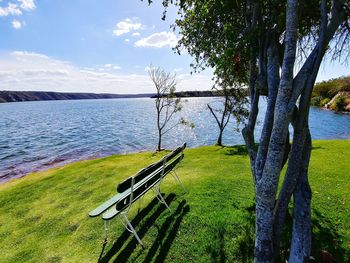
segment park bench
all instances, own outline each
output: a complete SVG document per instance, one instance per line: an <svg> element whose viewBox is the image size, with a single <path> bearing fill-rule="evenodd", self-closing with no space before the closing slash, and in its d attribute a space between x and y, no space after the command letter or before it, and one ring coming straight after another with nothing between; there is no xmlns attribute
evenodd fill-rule
<svg viewBox="0 0 350 263"><path fill-rule="evenodd" d="M160 188L162 181L167 174L171 173L175 179L182 187L186 191L183 184L175 171L180 161L185 157L183 152L187 144L185 143L156 162L142 169L132 176L119 183L117 187L117 194L89 213L89 217L96 217L102 214L102 218L104 221L104 225L105 243L107 239L108 222L119 215L125 222L121 221L125 228L134 235L138 242L143 246L143 244L127 216L132 204L146 194L149 190L153 189L158 199L162 203L171 211L169 207L161 193Z"/></svg>

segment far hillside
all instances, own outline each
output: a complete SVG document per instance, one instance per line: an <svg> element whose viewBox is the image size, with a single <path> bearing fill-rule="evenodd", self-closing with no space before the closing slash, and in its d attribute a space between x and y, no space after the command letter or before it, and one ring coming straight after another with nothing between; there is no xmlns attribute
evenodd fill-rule
<svg viewBox="0 0 350 263"><path fill-rule="evenodd" d="M154 93L144 94L111 94L103 93L99 94L95 93L70 93L56 92L34 91L0 91L0 103L7 102L14 102L31 101L66 100L70 100L93 99L103 99L126 98L132 98L147 97L151 97Z"/></svg>
<svg viewBox="0 0 350 263"><path fill-rule="evenodd" d="M346 111L350 112L350 76L342 77L321 82L316 84L313 91L312 95L311 104L314 106L324 107L336 111Z"/></svg>
<svg viewBox="0 0 350 263"><path fill-rule="evenodd" d="M156 93L132 94L111 94L103 93L99 94L95 93L70 93L56 92L34 91L0 91L0 103L9 102L35 101L50 100L70 100L93 99L104 99L127 98L154 98ZM175 94L176 97L204 97L221 96L220 92L216 91L183 91L177 92Z"/></svg>

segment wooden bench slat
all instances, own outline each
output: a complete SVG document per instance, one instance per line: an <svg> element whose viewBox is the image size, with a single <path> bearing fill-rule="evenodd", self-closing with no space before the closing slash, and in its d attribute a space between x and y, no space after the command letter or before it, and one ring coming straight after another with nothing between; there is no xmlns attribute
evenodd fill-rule
<svg viewBox="0 0 350 263"><path fill-rule="evenodd" d="M153 187L161 179L162 175L164 176L167 174L183 159L184 155L182 151L186 148L186 142L184 145L178 148L155 163L154 163L139 171L134 177L134 181L133 198L132 202L134 202L138 199ZM102 217L105 220L109 220L113 218L130 205L131 189L131 185L132 179L130 177L118 184L117 190L119 193L108 200L89 213L89 217L95 217L103 214ZM166 164L163 175L163 170L164 160Z"/></svg>
<svg viewBox="0 0 350 263"><path fill-rule="evenodd" d="M169 154L165 156L160 160L155 163L152 164L141 170L135 175L134 176L135 184L141 181L145 178L149 176L149 174L153 173L154 172L162 166L165 159L168 161L175 157L177 155L185 149L186 145L186 143L185 143ZM117 192L121 193L125 191L131 187L131 178L129 177L120 183L117 187Z"/></svg>
<svg viewBox="0 0 350 263"><path fill-rule="evenodd" d="M150 175L150 178L146 178L141 182L137 185L136 184L134 190L133 203L137 200L142 196L160 180L162 173L162 169L161 169L157 171L155 175ZM106 220L110 220L117 216L120 212L128 206L130 201L130 188L129 191L126 191L127 195L123 198L120 198L116 205L112 205L107 211L103 213L102 218L102 219ZM183 158L185 154L182 154L172 162L166 166L164 175L168 174Z"/></svg>
<svg viewBox="0 0 350 263"><path fill-rule="evenodd" d="M110 220L112 219L120 213L122 211L118 211L116 208L116 206L112 206L112 207L107 210L107 211L102 214L102 219L106 220Z"/></svg>
<svg viewBox="0 0 350 263"><path fill-rule="evenodd" d="M161 160L157 162L156 162L141 170L134 176L135 184L139 182L154 172L158 169L162 167L163 163L163 161ZM117 191L120 193L124 192L125 191L131 187L131 178L129 177L120 183L117 187Z"/></svg>
<svg viewBox="0 0 350 263"><path fill-rule="evenodd" d="M151 176L147 177L141 182L139 184L134 190L133 197L133 202L135 201L156 184L161 178L163 172L162 170L164 169L159 169ZM127 207L129 205L130 201L130 191L129 194L118 201L116 205L116 210L121 211ZM165 167L164 176L168 173L183 159L184 155L185 154L182 154L179 156L172 162Z"/></svg>
<svg viewBox="0 0 350 263"><path fill-rule="evenodd" d="M98 216L104 212L109 208L116 204L119 200L127 195L126 191L125 193L119 193L111 198L95 209L90 212L89 215L90 217L94 217Z"/></svg>
<svg viewBox="0 0 350 263"><path fill-rule="evenodd" d="M102 217L104 220L108 220L112 219L121 212L124 208L120 210L117 209L117 204L120 200L121 201L126 204L125 208L126 207L128 206L130 201L131 189L126 189L128 190L124 192L124 198L119 198L112 206L105 210L102 216ZM134 193L137 189L139 193L140 191L140 186L141 188L144 187L146 184L147 188L147 192L151 187L149 187L149 185L153 186L155 184L150 183L149 180L150 177L151 178L155 175L151 174L150 173L149 178L145 178L143 178L145 179L134 186ZM137 200L138 198L142 196L142 194L136 198L134 194L133 202ZM162 171L160 170L159 170L158 173ZM147 186L147 182L149 183Z"/></svg>
<svg viewBox="0 0 350 263"><path fill-rule="evenodd" d="M128 196L130 196L131 190L129 187L125 192L119 193L111 198L95 209L89 213L90 218L91 217L95 217L100 215L113 206L120 200ZM141 186L143 182L138 182L138 183L134 185L134 190ZM154 171L153 173L148 174L148 176L153 176ZM161 170L162 165L157 169ZM143 178L146 179L147 177Z"/></svg>

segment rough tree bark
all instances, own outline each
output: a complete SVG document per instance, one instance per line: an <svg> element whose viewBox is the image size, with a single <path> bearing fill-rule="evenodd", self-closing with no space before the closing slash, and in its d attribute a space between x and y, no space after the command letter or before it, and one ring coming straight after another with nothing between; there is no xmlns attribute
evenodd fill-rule
<svg viewBox="0 0 350 263"><path fill-rule="evenodd" d="M281 259L280 250L280 243L289 203L293 202L293 218L291 244L289 262L306 262L310 256L311 242L310 208L312 195L308 179L308 169L311 153L311 139L308 122L310 98L321 62L327 50L332 49L330 42L335 37L342 41L338 51L336 47L332 50L340 55L344 44L349 45L350 27L350 4L348 0L335 0L301 1L296 0L276 1L245 0L239 1L198 1L184 0L180 1L162 0L165 7L176 2L179 7L181 16L176 22L181 36L177 49L179 52L183 46L195 57L196 64L200 69L203 65L214 66L217 80L240 81L240 71L230 70L236 68L235 58L237 54L244 59L237 66L243 65L245 70L249 65L249 86L250 108L248 123L242 131L249 157L255 187L256 201L256 219L255 262L277 262ZM255 144L254 132L258 115L260 96L267 96L267 105L259 145ZM297 74L294 76L297 47L303 47L302 41L309 38L314 40L306 45L309 49ZM281 189L277 191L282 168L288 164ZM290 143L289 127L293 130L293 137ZM315 3L321 3L318 8ZM233 76L237 72L238 77Z"/></svg>
<svg viewBox="0 0 350 263"><path fill-rule="evenodd" d="M311 250L311 212L310 208L311 200L311 191L308 181L308 168L311 152L311 138L308 126L308 117L311 94L321 62L327 47L335 32L345 18L341 1L333 1L328 21L327 9L325 0L321 0L321 28L317 42L314 49L305 61L298 74L293 77L297 43L298 13L298 0L288 0L286 8L286 27L284 43L284 53L281 66L278 49L278 43L273 29L267 32L267 36L260 38L258 62L259 74L255 82L251 81L250 88L251 109L248 123L243 133L250 158L255 185L256 199L256 223L255 262L270 262L279 261L279 243L285 221L288 205L292 196L294 201L292 238L289 258L289 262L304 262L308 260ZM267 107L258 150L254 148L254 138L253 134L258 110L258 93L264 90L265 78L267 87ZM280 175L287 156L288 166L282 186L277 198L277 188ZM288 128L290 123L293 128L293 142L289 151L289 137ZM255 62L252 58L250 74L254 74ZM252 11L258 13L257 7L253 4ZM253 21L250 25L254 27Z"/></svg>
<svg viewBox="0 0 350 263"><path fill-rule="evenodd" d="M274 111L274 119L266 158L262 172L257 173L257 179L255 187L256 191L256 230L255 253L255 262L273 262L273 215L275 200L280 172L282 167L286 138L287 138L290 115L288 111L288 104L292 90L293 76L293 70L296 53L297 29L297 14L298 2L295 0L287 0L285 49L281 73L281 77L278 90ZM261 138L265 140L268 138Z"/></svg>

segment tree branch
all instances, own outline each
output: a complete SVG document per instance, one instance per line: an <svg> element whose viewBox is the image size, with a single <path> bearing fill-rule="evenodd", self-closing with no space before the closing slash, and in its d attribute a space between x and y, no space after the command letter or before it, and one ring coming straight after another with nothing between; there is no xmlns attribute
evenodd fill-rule
<svg viewBox="0 0 350 263"><path fill-rule="evenodd" d="M250 159L252 174L254 179L254 183L256 180L255 171L254 166L255 168L255 161L257 152L255 148L254 133L255 126L258 113L259 93L258 91L257 91L253 93L253 99L251 104L251 108L248 120L248 123L245 128L242 129L242 134L245 141L245 142Z"/></svg>
<svg viewBox="0 0 350 263"><path fill-rule="evenodd" d="M216 115L214 111L210 105L208 103L207 106L214 117L219 127L220 127L220 123L217 116Z"/></svg>
<svg viewBox="0 0 350 263"><path fill-rule="evenodd" d="M328 45L330 41L341 24L346 18L344 9L341 1L333 0L330 15L331 19L328 21L328 17L326 13L326 5L325 0L322 0L321 5L321 27L320 36L317 43L315 47L311 53L298 73L294 80L293 87L293 93L289 105L289 109L292 110L298 98L303 90L307 88L312 89L321 63L325 53ZM309 84L306 84L308 80Z"/></svg>
<svg viewBox="0 0 350 263"><path fill-rule="evenodd" d="M278 90L280 80L279 71L280 68L279 63L277 41L274 36L269 36L271 38L267 53L268 55L267 65L268 73L267 71L268 80L267 78L268 90L268 100L263 127L260 140L259 148L255 165L255 169L257 180L260 180L265 163L272 130L274 118L274 114L275 106Z"/></svg>

